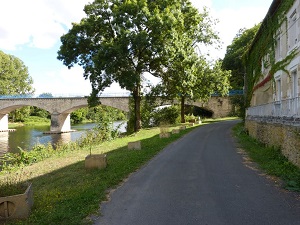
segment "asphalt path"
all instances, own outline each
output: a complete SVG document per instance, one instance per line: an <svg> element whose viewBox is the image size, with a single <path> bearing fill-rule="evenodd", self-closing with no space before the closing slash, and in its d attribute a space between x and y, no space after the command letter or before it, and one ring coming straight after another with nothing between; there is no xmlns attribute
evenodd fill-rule
<svg viewBox="0 0 300 225"><path fill-rule="evenodd" d="M297 194L285 191L276 186L274 182L263 175L257 170L252 169L245 164L242 155L238 153L237 144L232 137L231 129L238 121L228 121L201 126L167 147L151 161L137 172L131 175L124 184L111 193L111 201L101 204L101 216L94 220L94 225L230 225L300 225L300 201Z"/></svg>

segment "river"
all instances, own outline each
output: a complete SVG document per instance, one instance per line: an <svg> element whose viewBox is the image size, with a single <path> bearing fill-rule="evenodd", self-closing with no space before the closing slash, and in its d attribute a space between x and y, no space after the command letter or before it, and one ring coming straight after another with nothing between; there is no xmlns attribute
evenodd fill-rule
<svg viewBox="0 0 300 225"><path fill-rule="evenodd" d="M30 150L34 145L39 144L45 144L49 143L54 144L61 142L66 143L71 141L75 141L83 135L87 130L92 129L95 125L95 123L86 123L82 124L72 125L71 129L76 131L68 133L56 134L46 134L42 133L50 130L50 125L42 126L25 126L17 127L15 132L0 132L0 156L7 152L17 152L19 147L25 150ZM113 123L116 128L119 124L123 123L120 128L119 127L120 132L126 132L126 122L122 121L118 121Z"/></svg>

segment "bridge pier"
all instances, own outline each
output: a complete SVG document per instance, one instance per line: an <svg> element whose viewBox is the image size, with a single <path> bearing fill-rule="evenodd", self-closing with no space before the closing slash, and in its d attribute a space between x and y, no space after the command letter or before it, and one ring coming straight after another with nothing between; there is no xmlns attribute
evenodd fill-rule
<svg viewBox="0 0 300 225"><path fill-rule="evenodd" d="M0 114L0 132L7 132L9 131L8 126L8 114Z"/></svg>
<svg viewBox="0 0 300 225"><path fill-rule="evenodd" d="M73 131L71 129L70 117L70 113L54 113L52 114L51 115L51 119L50 132L44 132L47 133L64 133Z"/></svg>

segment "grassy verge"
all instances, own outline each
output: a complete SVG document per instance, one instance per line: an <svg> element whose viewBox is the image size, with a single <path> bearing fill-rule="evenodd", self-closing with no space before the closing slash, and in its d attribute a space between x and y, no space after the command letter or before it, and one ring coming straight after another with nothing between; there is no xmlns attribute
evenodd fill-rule
<svg viewBox="0 0 300 225"><path fill-rule="evenodd" d="M89 154L89 148L85 148L78 150L64 152L60 154L52 156L40 162L22 168L22 173L26 174L30 174L30 180L33 184L34 196L34 206L29 218L26 220L12 222L12 224L28 224L32 225L51 224L89 224L88 215L97 213L99 209L99 203L106 199L107 191L119 185L130 173L134 172L165 147L195 128L195 126L182 131L178 134L173 134L170 138L164 139L159 139L159 128L155 128L141 131L134 135L117 139L113 141L106 142L98 146L94 146L92 150L92 154L107 153L108 167L103 170L86 170L84 166L84 157ZM127 142L141 140L142 146L142 150L138 151L132 150L127 150ZM0 179L5 180L5 174L0 174ZM11 173L20 173L20 171L14 171Z"/></svg>
<svg viewBox="0 0 300 225"><path fill-rule="evenodd" d="M31 116L27 118L26 118L24 122L25 125L49 125L50 123L50 119L38 117L39 116Z"/></svg>
<svg viewBox="0 0 300 225"><path fill-rule="evenodd" d="M18 122L12 123L14 122L9 122L8 127L10 128L8 129L13 129L21 126L28 125L50 125L50 119L38 117L39 116L31 116L27 118L26 118L24 122Z"/></svg>
<svg viewBox="0 0 300 225"><path fill-rule="evenodd" d="M24 124L22 123L9 123L8 126L9 129L14 129L18 127L24 126Z"/></svg>
<svg viewBox="0 0 300 225"><path fill-rule="evenodd" d="M234 133L238 140L240 145L246 152L251 159L253 161L258 164L259 168L261 169L269 175L278 177L282 182L283 188L293 191L300 191L300 169L296 166L289 162L287 158L283 156L279 148L270 147L266 147L264 144L260 143L246 134L244 130L243 124L239 124L234 127Z"/></svg>

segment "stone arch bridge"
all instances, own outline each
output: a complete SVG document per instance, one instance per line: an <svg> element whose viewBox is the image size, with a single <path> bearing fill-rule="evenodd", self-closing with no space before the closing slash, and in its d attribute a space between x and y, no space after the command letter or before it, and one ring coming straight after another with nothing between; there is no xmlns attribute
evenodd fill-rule
<svg viewBox="0 0 300 225"><path fill-rule="evenodd" d="M22 107L27 106L34 106L43 109L47 111L51 114L51 118L50 133L62 133L71 131L70 117L70 113L80 108L87 107L88 105L87 97L63 97L59 98L22 98L0 99L0 131L8 131L8 113ZM212 112L214 118L224 117L228 115L232 110L232 106L230 102L230 97L211 97L209 101L205 103L201 102L187 102L186 105L192 105L200 107ZM100 97L100 101L102 105L110 106L121 110L125 112L129 112L129 97L127 96L125 97ZM168 104L167 101L166 103L162 103L162 105Z"/></svg>

